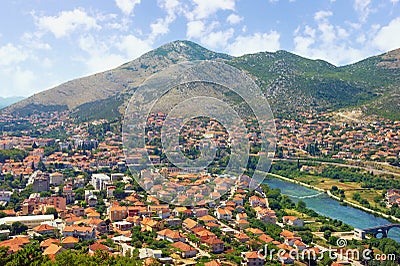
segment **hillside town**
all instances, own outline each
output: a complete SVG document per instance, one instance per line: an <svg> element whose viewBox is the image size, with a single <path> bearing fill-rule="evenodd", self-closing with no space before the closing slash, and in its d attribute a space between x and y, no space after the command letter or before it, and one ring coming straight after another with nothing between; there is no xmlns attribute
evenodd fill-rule
<svg viewBox="0 0 400 266"><path fill-rule="evenodd" d="M126 159L118 126L105 120L90 122L73 122L66 111L32 115L25 118L3 115L0 119L3 134L0 141L1 158L0 225L0 244L9 256L16 254L28 245L37 244L42 255L54 261L66 250L85 250L92 255L106 253L112 256L126 256L146 265L272 265L290 264L305 265L311 263L311 259L298 258L300 254L311 254L329 261L329 265L347 265L352 258L338 256L334 261L327 258L328 246L339 238L331 234L330 230L351 232L352 228L328 218L323 218L300 203L296 205L278 191L261 184L251 187L252 180L245 174L238 176L225 176L205 170L199 174L184 172L165 163L165 158L155 143L159 143L160 132L147 129L149 161L157 167L156 171L144 169L136 176L129 173L129 164L135 163ZM278 156L289 156L300 151L309 156L325 156L329 158L346 158L398 162L400 145L399 122L382 121L365 125L337 123L327 118L304 113L304 122L285 119L275 119L277 130ZM220 149L219 159L226 157L230 144L225 132L215 121L202 122L206 129L188 127L182 134L182 149L196 157L197 148L203 137L212 139ZM399 202L400 196L398 190L389 190L387 194L388 207ZM268 257L259 252L266 247L287 251ZM155 116L150 119L150 129L162 121ZM258 134L249 134L252 143L258 143ZM163 186L157 181L157 175L170 183ZM361 240L351 236L350 240L361 245ZM258 151L255 144L252 151L256 156ZM190 186L186 191L180 187Z"/></svg>
<svg viewBox="0 0 400 266"><path fill-rule="evenodd" d="M288 251L305 252L303 251L320 253L320 249L306 245L296 233L285 229L287 226L302 227L305 221L295 216L283 216L282 223L278 222L277 214L268 205L268 200L262 191L249 192L248 187L249 179L243 176L232 189L230 197L215 204L200 204L196 207L175 207L161 202L156 198L127 188L132 184L132 179L120 173L110 174L92 174L89 184L83 183L84 187L91 187L91 190L84 189L84 199L76 200L78 191L82 186L81 179L74 180L64 179L61 173L55 179L36 170L32 189L35 192L22 202L20 210L2 210L5 216L0 219L0 226L9 228L1 231L2 238L7 240L0 242L0 246L8 248L8 254L17 252L34 239L39 240L43 255L47 255L52 259L63 250L76 248L80 244L87 244L89 252L94 254L98 249L113 254L137 254L138 258L148 263L155 259L165 264L177 262L194 263L197 257L218 258L210 261L204 265L222 265L230 261L224 255L234 253L246 265L263 265L265 261L257 256L257 250L251 251L255 247L271 243ZM253 225L258 223L248 221L258 221L276 226L280 233L274 238ZM63 191L55 191L50 195L40 194L49 191L49 184L54 185L54 181L65 185ZM121 196L113 195L119 182L125 184L125 190L134 192ZM234 246L246 246L250 251L237 254ZM275 258L285 264L291 264L290 258L286 256ZM138 240L142 234L148 237L143 242ZM23 231L13 230L17 223ZM48 186L43 185L46 181Z"/></svg>

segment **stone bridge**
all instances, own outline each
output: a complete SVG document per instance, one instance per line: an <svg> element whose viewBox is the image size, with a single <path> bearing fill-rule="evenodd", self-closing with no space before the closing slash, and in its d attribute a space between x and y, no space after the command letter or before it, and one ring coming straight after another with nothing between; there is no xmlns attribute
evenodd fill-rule
<svg viewBox="0 0 400 266"><path fill-rule="evenodd" d="M366 234L371 234L375 237L380 234L382 235L382 238L386 238L390 229L395 227L400 228L400 224L387 224L389 225L384 225L380 226L372 227L364 229L359 229L355 228L354 231L354 235L359 238L364 239L365 239Z"/></svg>

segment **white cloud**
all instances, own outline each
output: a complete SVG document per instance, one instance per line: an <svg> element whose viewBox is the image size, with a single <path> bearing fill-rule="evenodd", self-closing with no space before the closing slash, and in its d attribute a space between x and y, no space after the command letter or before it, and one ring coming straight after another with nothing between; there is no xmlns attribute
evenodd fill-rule
<svg viewBox="0 0 400 266"><path fill-rule="evenodd" d="M196 38L200 38L202 37L205 30L205 26L203 22L201 21L191 21L187 23L187 31L186 35L188 39Z"/></svg>
<svg viewBox="0 0 400 266"><path fill-rule="evenodd" d="M95 39L91 34L86 36L81 36L78 41L79 47L88 54L88 57L82 57L77 59L86 65L88 73L86 74L92 74L110 69L116 67L129 60L121 55L112 53L110 51L110 45L103 42Z"/></svg>
<svg viewBox="0 0 400 266"><path fill-rule="evenodd" d="M318 28L321 34L319 35L320 41L321 39L323 43L330 43L334 42L337 36L333 25L327 22L324 22L320 24L319 23Z"/></svg>
<svg viewBox="0 0 400 266"><path fill-rule="evenodd" d="M305 55L309 53L310 46L315 43L315 39L311 37L300 36L296 36L294 39L295 48L295 52L300 54Z"/></svg>
<svg viewBox="0 0 400 266"><path fill-rule="evenodd" d="M32 71L28 70L24 70L19 67L16 67L11 75L12 82L14 86L15 90L13 92L14 95L25 95L23 96L29 95L33 88L32 87L35 80L37 79L35 74Z"/></svg>
<svg viewBox="0 0 400 266"><path fill-rule="evenodd" d="M10 43L9 43L1 47L0 48L0 56L1 60L0 61L0 66L8 66L12 65L17 64L24 61L28 58L28 54L21 48L17 47Z"/></svg>
<svg viewBox="0 0 400 266"><path fill-rule="evenodd" d="M280 34L274 30L269 33L254 33L253 35L243 36L238 36L234 41L234 42L227 46L226 50L227 50L230 55L238 56L249 53L255 53L263 51L275 51L280 49Z"/></svg>
<svg viewBox="0 0 400 266"><path fill-rule="evenodd" d="M235 14L230 14L227 18L227 22L231 24L232 25L234 25L240 23L243 19L244 18L240 16Z"/></svg>
<svg viewBox="0 0 400 266"><path fill-rule="evenodd" d="M90 16L82 9L75 9L71 11L63 11L58 14L58 16L45 16L36 18L36 22L39 28L39 29L49 31L53 33L56 38L64 37L76 30L79 29L89 30L94 29L98 29L102 28L97 24L96 18Z"/></svg>
<svg viewBox="0 0 400 266"><path fill-rule="evenodd" d="M365 43L366 39L367 41L365 34L361 34L356 38L356 42L361 44Z"/></svg>
<svg viewBox="0 0 400 266"><path fill-rule="evenodd" d="M306 24L304 32L306 35L310 35L309 36L314 38L315 36L316 30L307 25Z"/></svg>
<svg viewBox="0 0 400 266"><path fill-rule="evenodd" d="M189 20L204 19L217 12L220 10L229 10L234 11L235 9L235 0L192 0L192 1L195 5L195 9L190 12L185 12L186 16Z"/></svg>
<svg viewBox="0 0 400 266"><path fill-rule="evenodd" d="M153 39L158 36L161 35L167 34L169 31L169 25L170 21L167 21L169 20L159 18L156 22L151 24L150 26L151 30L150 38Z"/></svg>
<svg viewBox="0 0 400 266"><path fill-rule="evenodd" d="M1 89L3 97L14 96L18 95L23 96L29 95L33 88L32 84L36 79L36 77L32 71L23 69L18 64L24 64L29 61L32 57L28 51L24 47L16 46L13 44L9 43L5 45L0 47L0 80L3 80Z"/></svg>
<svg viewBox="0 0 400 266"><path fill-rule="evenodd" d="M27 32L22 35L21 39L25 44L27 47L37 50L35 49L45 50L49 50L51 49L51 45L41 40L41 34L37 32L33 33L32 33Z"/></svg>
<svg viewBox="0 0 400 266"><path fill-rule="evenodd" d="M141 0L115 0L115 2L117 6L125 15L129 15L133 12L136 5L140 4Z"/></svg>
<svg viewBox="0 0 400 266"><path fill-rule="evenodd" d="M330 11L326 11L323 10L316 12L314 16L314 18L316 21L323 20L333 15L334 14Z"/></svg>
<svg viewBox="0 0 400 266"><path fill-rule="evenodd" d="M3 80L1 90L2 92L1 97L20 96L26 96L31 95L33 90L38 90L38 88L35 88L33 84L37 79L36 75L30 70L22 69L19 65L15 65L8 67L0 67L0 79Z"/></svg>
<svg viewBox="0 0 400 266"><path fill-rule="evenodd" d="M397 4L400 0L391 0L389 1L393 4Z"/></svg>
<svg viewBox="0 0 400 266"><path fill-rule="evenodd" d="M362 25L363 24L357 23L355 23L347 21L345 22L347 26L348 25L352 28L357 30L361 29Z"/></svg>
<svg viewBox="0 0 400 266"><path fill-rule="evenodd" d="M133 60L152 49L151 43L148 42L150 41L140 39L133 35L126 35L128 36L123 36L117 44L117 48L127 54L129 60Z"/></svg>
<svg viewBox="0 0 400 266"><path fill-rule="evenodd" d="M339 38L344 39L348 37L349 37L349 32L345 29L339 26L336 26L336 30Z"/></svg>
<svg viewBox="0 0 400 266"><path fill-rule="evenodd" d="M177 0L163 0L159 2L159 6L165 10L169 16L175 16L176 14L176 12L180 11L180 2Z"/></svg>
<svg viewBox="0 0 400 266"><path fill-rule="evenodd" d="M381 28L378 32L373 41L373 42L377 47L383 51L387 51L395 49L400 47L400 35L395 33L400 33L400 17L396 17L398 18L392 20L388 25Z"/></svg>
<svg viewBox="0 0 400 266"><path fill-rule="evenodd" d="M129 29L129 25L131 22L130 18L124 17L119 21L112 21L108 22L105 24L107 28L115 30L126 31L130 30Z"/></svg>
<svg viewBox="0 0 400 266"><path fill-rule="evenodd" d="M367 19L372 10L370 9L371 0L354 0L354 9L359 13L360 17L360 21L365 22Z"/></svg>
<svg viewBox="0 0 400 266"><path fill-rule="evenodd" d="M221 31L211 32L205 35L201 38L201 42L210 48L213 49L221 48L226 46L228 42L229 39L231 39L234 33L234 29L230 28L230 29L223 31Z"/></svg>
<svg viewBox="0 0 400 266"><path fill-rule="evenodd" d="M200 43L206 46L211 49L215 49L222 48L226 47L229 39L231 39L234 33L234 29L230 28L226 30L213 30L220 25L217 21L212 22L206 26L202 21L196 20L198 21L189 21L187 24L187 30L186 37L189 39L196 39L200 41Z"/></svg>
<svg viewBox="0 0 400 266"><path fill-rule="evenodd" d="M181 12L179 0L163 0L158 2L158 6L162 9L166 11L167 15L163 18L158 18L155 22L150 25L151 31L149 38L152 41L154 41L156 37L167 34L169 31L169 25L173 22L174 22L177 16L177 13Z"/></svg>
<svg viewBox="0 0 400 266"><path fill-rule="evenodd" d="M79 60L86 64L89 74L103 71L111 69L121 65L122 64L137 58L146 52L150 51L152 48L148 40L142 40L133 35L128 35L108 38L107 40L99 40L90 34L86 36L82 36L79 40L79 47L89 55L84 58L80 58Z"/></svg>
<svg viewBox="0 0 400 266"><path fill-rule="evenodd" d="M348 40L352 33L352 28L346 29L339 26L334 26L326 19L322 19L322 22L320 19L316 28L312 28L307 25L302 32L300 29L295 32L293 41L295 46L294 52L300 55L313 59L320 59L325 60L336 65L341 65L355 62L368 56L371 51L371 47L363 47L363 49L357 49L349 45ZM365 41L365 36L358 38L358 41Z"/></svg>

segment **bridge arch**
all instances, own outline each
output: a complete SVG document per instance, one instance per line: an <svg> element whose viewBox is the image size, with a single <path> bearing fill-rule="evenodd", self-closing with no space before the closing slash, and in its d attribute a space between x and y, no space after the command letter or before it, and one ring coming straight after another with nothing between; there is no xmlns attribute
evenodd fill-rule
<svg viewBox="0 0 400 266"><path fill-rule="evenodd" d="M388 236L389 230L393 228L400 228L400 224L387 224L389 225L384 225L380 226L372 227L364 229L355 229L354 231L356 236L362 238L360 239L364 239L366 234L371 234L375 236L373 237L377 237L378 235L382 235L381 239L382 238L387 238Z"/></svg>

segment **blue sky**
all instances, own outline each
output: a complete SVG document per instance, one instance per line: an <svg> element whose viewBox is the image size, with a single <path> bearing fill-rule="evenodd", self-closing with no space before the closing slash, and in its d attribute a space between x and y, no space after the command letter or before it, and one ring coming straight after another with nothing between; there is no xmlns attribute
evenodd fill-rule
<svg viewBox="0 0 400 266"><path fill-rule="evenodd" d="M1 96L28 96L72 79L110 69L136 58L146 52L163 44L179 39L189 39L215 51L228 53L235 56L262 51L287 50L305 57L325 60L336 65L341 65L355 62L369 56L400 48L400 0L320 0L316 1L306 0L95 0L70 0L66 1L48 0L6 0L0 2L0 82Z"/></svg>

